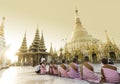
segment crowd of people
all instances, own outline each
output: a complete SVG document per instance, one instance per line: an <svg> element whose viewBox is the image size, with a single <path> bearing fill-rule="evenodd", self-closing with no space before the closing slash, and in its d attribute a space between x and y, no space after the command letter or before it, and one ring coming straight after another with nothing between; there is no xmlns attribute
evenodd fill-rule
<svg viewBox="0 0 120 84"><path fill-rule="evenodd" d="M113 62L109 61L107 58L103 58L102 57L101 62L103 66L101 68L101 74L96 73L94 70L94 68L92 64L91 64L88 56L86 56L84 57L84 61L83 63L79 65L77 59L78 58L74 58L72 62L72 63L67 64L69 63L64 59L63 59L61 64L59 65L57 65L57 61L56 60L52 60L49 65L49 69L47 71L46 66L46 61L44 60L36 67L36 71L35 72L39 74L43 75L47 74L52 75L63 77L75 79L84 80L91 82L98 83L102 82L113 83L120 83L120 75L117 71L117 67L115 67Z"/></svg>

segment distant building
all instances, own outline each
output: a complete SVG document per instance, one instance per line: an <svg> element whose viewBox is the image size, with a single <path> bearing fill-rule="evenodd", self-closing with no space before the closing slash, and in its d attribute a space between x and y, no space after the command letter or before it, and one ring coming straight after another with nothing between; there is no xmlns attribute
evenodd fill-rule
<svg viewBox="0 0 120 84"><path fill-rule="evenodd" d="M30 47L28 49L27 46L26 33L25 33L21 47L20 46L18 53L17 51L18 59L18 65L34 65L32 66L39 64L40 63L42 58L45 58L47 61L48 52L46 52L46 49L44 41L43 33L42 31L41 38L40 38L39 34L39 30L37 27L34 39Z"/></svg>
<svg viewBox="0 0 120 84"><path fill-rule="evenodd" d="M0 64L1 64L5 63L6 59L5 56L5 52L6 46L4 34L4 23L5 17L2 18L2 23L0 25Z"/></svg>
<svg viewBox="0 0 120 84"><path fill-rule="evenodd" d="M101 58L103 57L110 58L114 61L117 61L115 60L120 59L120 51L115 43L116 42L111 42L106 31L106 38L107 39L106 43L101 42L100 40L95 38L91 35L89 35L85 28L83 26L78 15L78 10L75 10L76 16L75 20L76 19L74 31L72 32L71 39L67 42L65 44L63 48L61 46L59 53L59 57L56 50L52 48L52 43L51 45L49 53L47 52L46 51L45 45L44 43L43 32L41 38L39 36L39 32L38 28L37 28L33 42L29 48L28 50L27 48L26 33L24 36L22 44L19 50L19 52L17 52L18 58L18 64L23 64L23 65L27 64L31 64L35 65L40 63L38 62L41 62L41 58L45 58L47 60L48 58L48 62L55 59L56 60L60 63L62 59L65 59L71 62L74 57L78 58L78 61L81 62L83 61L84 56L89 56L91 62L95 63L100 62Z"/></svg>
<svg viewBox="0 0 120 84"><path fill-rule="evenodd" d="M55 48L53 52L52 43L51 44L49 54L51 57L51 59L57 59L58 55L56 50Z"/></svg>
<svg viewBox="0 0 120 84"><path fill-rule="evenodd" d="M102 50L102 55L108 58L110 58L114 61L119 60L120 56L120 51L118 47L115 43L113 39L113 42L111 41L107 33L107 31L105 31L106 35L107 42L106 40L106 42L103 46L102 44L101 52Z"/></svg>
<svg viewBox="0 0 120 84"><path fill-rule="evenodd" d="M62 51L63 55L63 57L67 59L68 60L69 60L75 57L76 56L77 56L79 61L82 62L85 55L86 57L86 55L89 56L90 60L95 63L100 61L101 57L105 57L110 58L114 60L119 57L119 55L118 57L120 51L119 50L117 46L110 41L108 35L106 35L107 41L107 43L104 43L88 34L88 33L84 27L83 26L81 22L79 17L78 16L78 10L75 10L76 16L76 21L74 31L73 30L72 35L70 41L66 42L64 46ZM61 52L61 49L60 50Z"/></svg>

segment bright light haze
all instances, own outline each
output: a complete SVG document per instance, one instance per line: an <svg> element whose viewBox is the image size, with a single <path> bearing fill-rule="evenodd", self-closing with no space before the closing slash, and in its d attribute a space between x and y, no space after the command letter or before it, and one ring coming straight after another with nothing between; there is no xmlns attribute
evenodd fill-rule
<svg viewBox="0 0 120 84"><path fill-rule="evenodd" d="M120 43L120 0L0 0L0 24L3 16L5 16L6 17L5 22L5 27L4 32L5 30L5 35L6 45L11 44L11 49L15 52L20 48L23 38L25 32L26 32L27 40L27 46L29 47L31 44L33 40L37 26L38 23L39 27L40 35L42 31L43 30L45 42L47 49L47 51L49 51L50 45L51 42L53 44L53 48L59 49L66 42L61 39L63 39L67 38L67 40L69 40L71 36L71 32L73 31L75 23L75 8L77 8L79 12L79 16L83 26L85 27L89 34L103 41L106 41L105 32L105 28L108 32L108 34L111 40L112 40L113 37L115 41L118 46Z"/></svg>

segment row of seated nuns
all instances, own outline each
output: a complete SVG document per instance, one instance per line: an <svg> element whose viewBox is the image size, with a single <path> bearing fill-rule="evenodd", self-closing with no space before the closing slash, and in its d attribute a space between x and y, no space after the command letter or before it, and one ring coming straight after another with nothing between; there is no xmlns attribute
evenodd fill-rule
<svg viewBox="0 0 120 84"><path fill-rule="evenodd" d="M49 65L48 71L46 68L46 62L44 59L41 64L36 66L36 71L35 71L36 73L44 75L45 74L53 75L63 77L70 78L74 79L85 80L92 83L102 83L100 82L105 83L103 82L109 83L113 83L111 84L115 83L120 84L120 75L117 71L117 67L115 65L114 66L112 61L110 65L108 62L108 59L107 58L103 58L102 57L101 62L103 66L101 68L101 74L98 74L94 72L94 68L92 64L91 64L88 56L86 56L84 57L84 61L80 66L78 63L77 58L74 58L72 62L73 63L67 64L66 65L66 60L63 59L61 64L59 65L56 64L56 60L52 61L51 62Z"/></svg>

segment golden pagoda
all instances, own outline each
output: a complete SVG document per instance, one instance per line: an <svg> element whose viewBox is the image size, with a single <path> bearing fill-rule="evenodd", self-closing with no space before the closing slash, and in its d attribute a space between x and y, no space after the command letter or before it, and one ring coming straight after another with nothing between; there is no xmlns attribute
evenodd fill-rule
<svg viewBox="0 0 120 84"><path fill-rule="evenodd" d="M49 54L52 60L57 59L58 55L56 50L55 47L53 52L52 42L51 44Z"/></svg>
<svg viewBox="0 0 120 84"><path fill-rule="evenodd" d="M28 49L27 51L27 45L26 34L25 32L24 36L21 46L19 49L19 52L17 53L18 55L18 64L23 65L27 60L25 59L27 59L26 55L27 57L27 53Z"/></svg>
<svg viewBox="0 0 120 84"><path fill-rule="evenodd" d="M118 59L119 59L120 51L114 41L113 39L113 42L111 41L106 30L105 29L106 37L107 41L106 42L104 45L102 51L103 49L103 56L109 58L110 58L114 61Z"/></svg>
<svg viewBox="0 0 120 84"><path fill-rule="evenodd" d="M27 48L26 37L26 33L23 39L22 45L21 46L19 50L19 52L17 52L18 58L18 65L34 65L32 66L39 64L40 63L42 58L45 58L47 61L48 52L46 52L46 47L45 46L43 33L42 31L41 39L39 35L39 34L39 30L37 27L34 39L30 47L29 48L28 50Z"/></svg>
<svg viewBox="0 0 120 84"><path fill-rule="evenodd" d="M79 15L78 12L78 10L75 10L76 15L76 19L74 31L72 33L70 41L66 43L64 47L64 50L66 53L65 48L67 48L67 52L68 52L70 53L72 57L68 57L71 58L75 57L73 56L78 56L79 61L83 61L83 57L87 55L90 56L90 60L93 61L97 61L99 59L99 55L98 54L97 56L98 52L97 48L96 48L100 41L97 39L93 37L91 36L93 35L89 35L85 28L83 26L78 15ZM94 47L93 45L94 42Z"/></svg>
<svg viewBox="0 0 120 84"><path fill-rule="evenodd" d="M5 55L6 49L7 48L6 45L4 34L4 23L5 17L2 18L2 23L0 25L0 64L3 64L4 63L6 59L4 55Z"/></svg>

